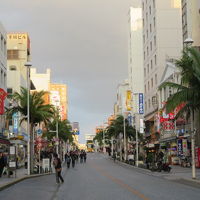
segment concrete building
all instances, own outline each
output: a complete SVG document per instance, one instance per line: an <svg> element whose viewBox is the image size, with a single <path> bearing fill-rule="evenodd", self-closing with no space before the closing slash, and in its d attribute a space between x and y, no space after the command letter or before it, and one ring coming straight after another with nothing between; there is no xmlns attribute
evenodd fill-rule
<svg viewBox="0 0 200 200"><path fill-rule="evenodd" d="M31 68L31 71L30 76L33 83L35 87L35 90L38 91L43 91L41 90L49 92L50 90L51 71L52 70L48 69L47 68L46 73L37 73L37 72L36 68ZM44 99L46 104L49 104L50 102L50 93L46 93L48 94L44 95Z"/></svg>
<svg viewBox="0 0 200 200"><path fill-rule="evenodd" d="M6 35L6 31L1 23L0 24L0 136L2 133L2 135L4 134L5 124L5 117L3 116L4 112L5 100L7 88L7 48L7 44L6 39L7 41Z"/></svg>
<svg viewBox="0 0 200 200"><path fill-rule="evenodd" d="M144 82L145 104L145 113L146 135L155 134L156 130L154 126L155 115L158 110L158 105L156 91L157 93L157 88L160 81L165 68L166 59L171 58L179 58L182 50L182 23L181 18L182 14L181 9L181 0L167 0L163 1L157 0L142 0L143 20L143 50L144 64Z"/></svg>
<svg viewBox="0 0 200 200"><path fill-rule="evenodd" d="M200 47L200 9L200 0L182 0L182 19L183 37L183 42L188 38L192 38L194 41L193 46Z"/></svg>
<svg viewBox="0 0 200 200"><path fill-rule="evenodd" d="M60 115L62 120L68 119L68 100L67 89L67 85L65 84L50 83L50 103L54 105L59 107L59 109Z"/></svg>
<svg viewBox="0 0 200 200"><path fill-rule="evenodd" d="M7 34L7 81L8 93L19 92L21 87L26 87L27 74L27 70L25 66L24 66L26 62L30 61L30 41L29 37L27 33L11 33Z"/></svg>
<svg viewBox="0 0 200 200"><path fill-rule="evenodd" d="M117 90L117 100L116 104L115 115L124 115L125 111L126 113L127 111L126 101L127 91L130 91L130 88L128 79L124 80L121 84L118 85Z"/></svg>
<svg viewBox="0 0 200 200"><path fill-rule="evenodd" d="M133 123L137 130L141 129L140 128L140 119L143 119L144 109L143 101L144 87L144 79L143 58L143 40L142 36L143 31L142 22L142 3L140 3L140 7L135 8L131 6L129 13L129 43L128 41L129 47L129 63L128 68L129 80L130 90L131 88L132 103L131 110L133 118ZM143 98L139 100L139 96ZM140 104L140 110L139 107L139 102ZM142 100L142 102L138 101Z"/></svg>

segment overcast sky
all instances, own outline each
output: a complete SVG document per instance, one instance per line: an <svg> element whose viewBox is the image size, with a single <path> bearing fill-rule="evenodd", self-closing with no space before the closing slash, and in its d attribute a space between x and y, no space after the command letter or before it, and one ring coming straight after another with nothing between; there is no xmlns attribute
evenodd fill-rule
<svg viewBox="0 0 200 200"><path fill-rule="evenodd" d="M84 134L95 132L95 127L102 124L113 112L113 106L116 99L116 91L117 85L127 77L128 66L127 65L128 60L127 56L128 36L128 12L129 8L137 0L0 0L0 20L8 32L28 32L31 40L31 46L32 62L37 68L39 72L45 72L45 68L51 68L52 72L52 81L60 83L64 83L68 85L69 89L68 93L69 97L69 121L79 121L81 132L80 141L84 142Z"/></svg>

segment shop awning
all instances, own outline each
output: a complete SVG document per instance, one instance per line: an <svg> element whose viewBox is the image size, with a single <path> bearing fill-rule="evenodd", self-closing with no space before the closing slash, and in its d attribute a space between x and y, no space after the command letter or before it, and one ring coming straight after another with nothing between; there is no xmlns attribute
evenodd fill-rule
<svg viewBox="0 0 200 200"><path fill-rule="evenodd" d="M158 140L161 142L159 143L164 142L175 140L176 140L177 137L175 136L171 137L170 137Z"/></svg>
<svg viewBox="0 0 200 200"><path fill-rule="evenodd" d="M0 142L1 144L5 144L10 145L10 141L6 139L0 138Z"/></svg>

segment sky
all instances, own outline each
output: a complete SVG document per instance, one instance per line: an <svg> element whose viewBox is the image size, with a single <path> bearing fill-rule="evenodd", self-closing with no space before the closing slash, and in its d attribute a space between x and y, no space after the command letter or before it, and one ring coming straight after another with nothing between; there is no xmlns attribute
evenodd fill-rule
<svg viewBox="0 0 200 200"><path fill-rule="evenodd" d="M69 119L71 122L76 121L80 123L80 142L84 143L84 134L91 134L95 133L95 126L102 125L113 112L113 109L116 98L117 85L128 77L128 16L129 6L136 5L138 0L0 0L0 20L7 32L28 32L31 40L31 63L36 67L38 72L44 73L48 67L52 70L52 82L63 83L68 84L69 112Z"/></svg>

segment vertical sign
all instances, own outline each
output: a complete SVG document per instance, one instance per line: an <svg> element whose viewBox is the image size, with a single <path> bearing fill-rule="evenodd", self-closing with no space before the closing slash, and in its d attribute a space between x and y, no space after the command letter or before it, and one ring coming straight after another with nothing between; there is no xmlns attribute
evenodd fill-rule
<svg viewBox="0 0 200 200"><path fill-rule="evenodd" d="M181 156L183 153L183 146L182 139L179 139L177 142L177 152L178 156Z"/></svg>
<svg viewBox="0 0 200 200"><path fill-rule="evenodd" d="M144 114L144 108L143 97L143 93L139 93L139 114Z"/></svg>
<svg viewBox="0 0 200 200"><path fill-rule="evenodd" d="M131 98L132 100L131 95L132 94L130 90L127 90L126 93L126 107L127 111L131 111Z"/></svg>
<svg viewBox="0 0 200 200"><path fill-rule="evenodd" d="M13 133L17 134L18 132L18 114L19 113L15 112L12 117L13 119Z"/></svg>

